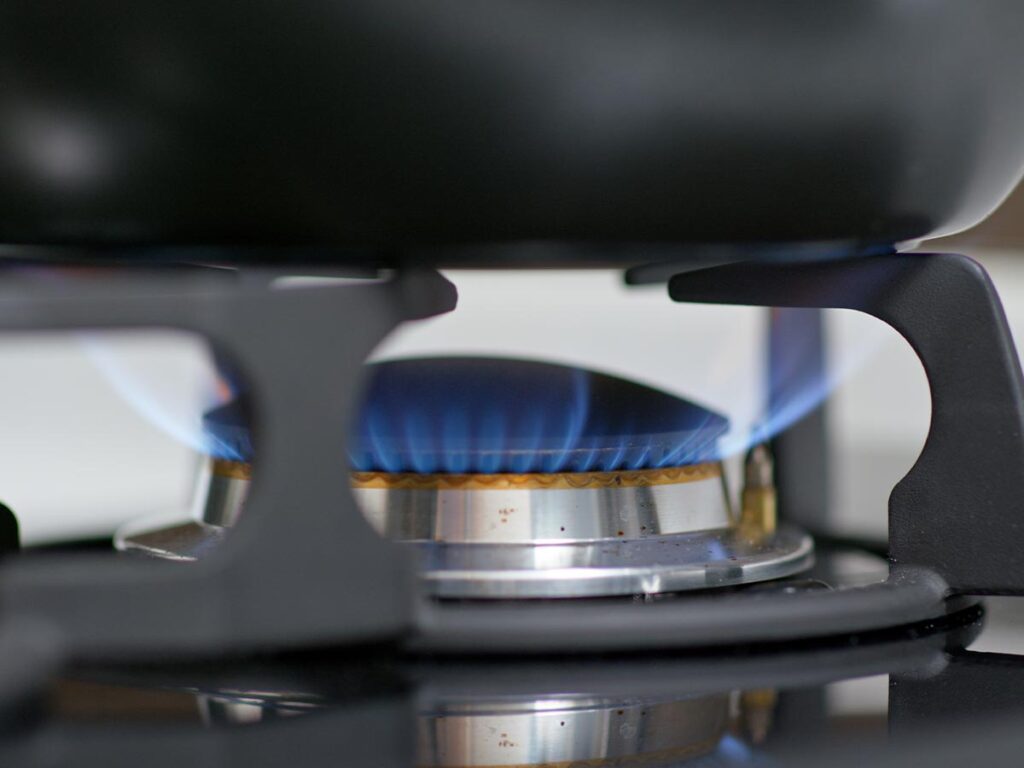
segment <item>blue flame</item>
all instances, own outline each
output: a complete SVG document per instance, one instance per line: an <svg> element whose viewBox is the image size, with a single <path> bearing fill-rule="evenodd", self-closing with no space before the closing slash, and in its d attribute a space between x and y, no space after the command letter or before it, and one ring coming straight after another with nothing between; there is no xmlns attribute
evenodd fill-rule
<svg viewBox="0 0 1024 768"><path fill-rule="evenodd" d="M119 396L147 421L182 444L198 452L232 460L242 460L243 454L232 444L223 440L220 431L200 428L198 415L191 421L182 417L179 399L159 397L152 381L148 381L141 371L127 364L122 356L118 354L105 337L99 334L80 332L77 336L83 350L88 358L104 376ZM208 402L216 401L210 385L210 391L204 399Z"/></svg>
<svg viewBox="0 0 1024 768"><path fill-rule="evenodd" d="M207 454L215 458L233 461L252 462L254 451L248 407L244 395L206 412L202 419L203 432L207 437Z"/></svg>
<svg viewBox="0 0 1024 768"><path fill-rule="evenodd" d="M768 366L767 402L762 414L744 428L734 429L720 441L722 456L728 456L743 453L752 446L769 440L793 426L819 406L875 353L884 337L876 332L881 326L876 324L853 345L847 345L841 356L832 355L825 361L825 329L820 310L797 308L776 308L771 310L774 316L768 345L771 362Z"/></svg>
<svg viewBox="0 0 1024 768"><path fill-rule="evenodd" d="M818 349L822 330L803 310L774 310L783 314L776 318L768 407L752 420L741 419L741 428L728 432L728 422L716 413L657 389L579 368L525 360L461 357L396 360L367 366L367 388L349 445L350 464L357 469L415 473L582 472L677 466L732 456L787 429L814 408L878 346L879 336L870 333L827 369ZM207 414L208 451L225 458L248 461L253 450L245 416L237 404Z"/></svg>
<svg viewBox="0 0 1024 768"><path fill-rule="evenodd" d="M424 358L371 364L368 388L350 444L350 461L355 470L426 473L546 473L619 470L683 465L717 458L717 440L729 426L723 417L686 400L628 381L577 368L525 360L486 358Z"/></svg>
<svg viewBox="0 0 1024 768"><path fill-rule="evenodd" d="M581 472L677 466L731 456L784 430L815 408L860 361L848 358L830 374L808 365L796 338L786 340L793 353L777 361L768 411L750 426L728 432L728 422L718 414L665 392L583 369L525 360L474 358L428 358L367 365L368 389L350 443L349 459L354 469L420 473ZM206 413L200 431L151 391L153 387L102 342L82 333L83 348L123 398L153 424L195 450L221 459L251 461L253 448L247 411L239 399Z"/></svg>

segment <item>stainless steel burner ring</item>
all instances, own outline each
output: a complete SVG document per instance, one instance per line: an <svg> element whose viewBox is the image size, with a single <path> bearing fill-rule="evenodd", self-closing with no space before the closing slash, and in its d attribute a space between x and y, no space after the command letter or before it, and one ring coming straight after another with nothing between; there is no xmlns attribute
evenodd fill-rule
<svg viewBox="0 0 1024 768"><path fill-rule="evenodd" d="M352 490L363 514L380 534L397 540L476 544L555 544L639 538L726 528L733 524L718 462L671 468L631 471L543 474L446 474L426 475L367 472L352 473Z"/></svg>
<svg viewBox="0 0 1024 768"><path fill-rule="evenodd" d="M556 598L658 593L735 585L784 577L809 568L813 560L813 544L807 536L789 526L771 530L736 519L730 510L720 462L668 468L588 473L463 475L357 472L352 474L353 496L377 532L415 549L424 590L440 598ZM168 527L126 528L118 538L118 547L170 559L197 560L238 518L248 489L251 469L247 463L213 460L201 520Z"/></svg>

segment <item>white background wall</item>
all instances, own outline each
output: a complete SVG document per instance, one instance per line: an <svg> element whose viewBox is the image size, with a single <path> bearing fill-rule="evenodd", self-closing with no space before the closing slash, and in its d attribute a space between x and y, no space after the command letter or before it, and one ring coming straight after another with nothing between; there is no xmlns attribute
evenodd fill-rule
<svg viewBox="0 0 1024 768"><path fill-rule="evenodd" d="M104 533L128 517L187 508L197 459L190 445L204 404L210 402L212 378L203 345L186 336L151 334L90 341L77 337L19 337L0 341L0 497L18 513L26 542ZM462 298L457 312L403 328L377 352L381 356L439 352L521 355L582 365L634 378L697 400L730 416L739 439L759 415L763 398L760 371L763 355L762 311L753 309L678 305L668 301L663 288L624 288L614 272L451 273ZM855 313L835 311L828 316L831 364L841 380L828 402L835 434L833 510L842 525L852 530L884 532L887 490L911 466L927 430L929 402L922 370L906 344L883 324ZM1011 322L1019 337L1024 331L1024 258L989 252L981 256L1003 294Z"/></svg>

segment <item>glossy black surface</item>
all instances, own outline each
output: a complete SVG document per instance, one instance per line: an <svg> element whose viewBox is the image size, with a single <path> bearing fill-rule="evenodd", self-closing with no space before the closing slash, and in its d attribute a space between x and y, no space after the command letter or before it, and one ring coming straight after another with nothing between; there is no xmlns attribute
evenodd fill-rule
<svg viewBox="0 0 1024 768"><path fill-rule="evenodd" d="M844 764L898 765L915 756L936 755L936 745L944 745L937 764L962 764L969 758L1019 749L1022 739L1006 725L1024 709L1019 694L1024 677L1022 657L965 651L982 627L978 611L970 610L938 623L929 622L822 643L804 643L767 649L723 648L692 654L576 658L439 661L431 658L393 658L381 649L354 654L331 651L213 663L75 667L39 680L43 698L26 699L24 682L13 688L20 706L5 708L0 754L5 766L274 766L286 764L395 767L439 765L438 754L469 754L493 738L487 729L505 711L535 710L537 724L561 710L607 709L611 726L630 709L647 703L651 715L670 702L692 702L675 717L695 712L692 706L729 696L733 704L726 728L691 753L647 764L680 766L739 765L799 766ZM552 755L563 741L598 753L610 734L598 733L581 742L570 728L531 732L510 718L518 733ZM444 720L480 716L479 728L462 728L462 742L447 745L428 738ZM37 639L32 628L23 628L21 640ZM684 718L674 724L683 733L691 726Z"/></svg>
<svg viewBox="0 0 1024 768"><path fill-rule="evenodd" d="M665 257L663 244L828 242L844 251L959 230L984 217L1014 185L1024 162L1024 5L1015 0L865 0L825 3L814 0L497 0L483 4L451 0L371 0L232 3L171 0L9 0L0 7L0 243L70 243L99 248L151 245L261 245L262 250L220 254L219 258L502 264L654 261ZM327 246L333 250L280 251L283 245ZM503 248L523 241L577 244Z"/></svg>

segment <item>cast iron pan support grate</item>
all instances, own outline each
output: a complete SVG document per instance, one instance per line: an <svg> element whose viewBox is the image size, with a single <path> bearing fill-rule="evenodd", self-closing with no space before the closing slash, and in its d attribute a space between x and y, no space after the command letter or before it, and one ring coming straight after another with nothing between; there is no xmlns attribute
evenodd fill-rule
<svg viewBox="0 0 1024 768"><path fill-rule="evenodd" d="M35 561L11 558L0 567L3 619L39 619L56 630L70 653L79 658L120 658L173 654L232 653L313 645L396 641L410 649L438 653L516 653L603 652L824 638L934 619L966 603L946 600L953 593L1015 593L1024 589L1018 538L1022 448L1021 372L997 296L982 269L965 257L901 255L812 264L749 263L718 267L672 278L670 293L677 300L760 305L855 308L876 315L903 332L922 358L932 387L933 425L921 459L893 493L890 512L893 567L886 583L836 591L753 591L675 597L651 603L615 600L438 603L416 598L410 553L376 536L356 509L344 481L345 426L356 399L361 364L372 348L399 322L452 309L455 289L435 273L406 274L386 283L275 290L266 279L234 281L211 273L120 273L101 280L34 281L14 273L0 284L0 330L172 327L202 334L246 376L256 417L257 472L245 516L218 552L192 566L94 555L58 555Z"/></svg>
<svg viewBox="0 0 1024 768"><path fill-rule="evenodd" d="M160 654L224 653L340 642L354 643L393 640L410 630L415 579L407 555L376 535L356 509L347 484L345 437L363 362L372 349L400 322L449 310L455 306L455 288L435 272L401 273L389 281L285 289L272 287L272 272L241 281L216 270L122 270L99 277L39 279L12 270L0 281L0 331L170 327L198 333L232 361L248 382L255 414L258 449L254 487L244 518L214 555L191 566L100 554L62 555L35 559L7 558L0 572L3 617L40 619L56 629L72 656L107 658Z"/></svg>
<svg viewBox="0 0 1024 768"><path fill-rule="evenodd" d="M841 308L857 310L878 317L903 335L919 356L928 378L932 403L931 424L927 440L915 465L893 490L889 504L890 559L894 569L913 565L933 571L947 583L949 593L984 594L1019 594L1024 592L1024 388L1019 360L998 295L983 268L968 257L950 254L896 254L817 263L746 263L729 265L677 276L670 281L670 296L678 301L788 307Z"/></svg>
<svg viewBox="0 0 1024 768"><path fill-rule="evenodd" d="M888 254L818 262L761 261L729 264L676 275L670 280L669 295L677 301L803 308L849 308L872 314L900 331L922 360L931 391L933 413L929 435L916 465L892 492L890 503L890 576L884 583L817 593L693 595L642 606L597 601L571 604L428 605L420 617L415 647L435 652L494 653L607 651L785 641L833 636L934 619L971 603L961 595L1024 593L1024 521L1024 404L1021 369L999 299L985 271L974 261L960 255Z"/></svg>

